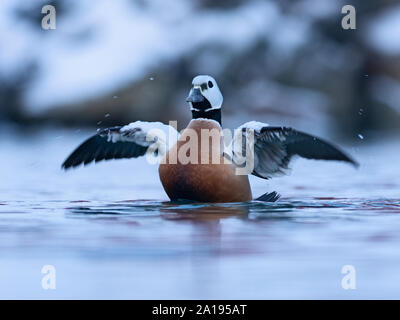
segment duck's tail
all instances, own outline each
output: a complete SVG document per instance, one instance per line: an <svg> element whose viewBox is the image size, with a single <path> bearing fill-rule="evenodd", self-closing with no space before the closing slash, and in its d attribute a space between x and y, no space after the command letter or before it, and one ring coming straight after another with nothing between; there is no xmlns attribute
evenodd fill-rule
<svg viewBox="0 0 400 320"><path fill-rule="evenodd" d="M278 194L278 193L274 191L270 193L266 193L255 199L255 200L259 201L270 202L275 202L280 198L280 194Z"/></svg>

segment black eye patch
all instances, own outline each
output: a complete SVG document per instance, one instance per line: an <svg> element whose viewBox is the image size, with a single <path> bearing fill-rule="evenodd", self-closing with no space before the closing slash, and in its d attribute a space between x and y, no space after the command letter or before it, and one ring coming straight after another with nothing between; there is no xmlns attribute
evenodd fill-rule
<svg viewBox="0 0 400 320"><path fill-rule="evenodd" d="M202 83L201 86L200 84L201 90L207 90L208 88L206 83Z"/></svg>
<svg viewBox="0 0 400 320"><path fill-rule="evenodd" d="M213 86L214 86L212 81L208 81L208 86L209 88L213 88Z"/></svg>

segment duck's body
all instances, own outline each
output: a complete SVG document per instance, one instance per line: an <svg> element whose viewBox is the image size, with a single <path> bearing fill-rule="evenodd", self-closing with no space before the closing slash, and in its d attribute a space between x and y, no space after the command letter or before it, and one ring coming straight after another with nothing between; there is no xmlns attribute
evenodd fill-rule
<svg viewBox="0 0 400 320"><path fill-rule="evenodd" d="M62 164L65 169L94 161L124 158L135 158L149 153L163 156L159 169L159 176L165 191L171 200L184 199L205 202L239 202L252 200L252 195L247 174L267 179L285 172L292 157L297 155L308 159L341 160L357 165L357 163L337 148L319 138L286 127L271 127L264 123L252 121L244 124L237 129L229 147L225 151L221 123L221 109L223 98L215 79L209 76L198 76L193 79L192 86L187 100L190 105L193 119L183 131L178 139L171 143L164 133L168 131L178 138L178 133L173 127L157 122L135 122L123 127L115 127L102 130L81 144ZM275 192L258 198L264 201L274 201L278 198Z"/></svg>
<svg viewBox="0 0 400 320"><path fill-rule="evenodd" d="M239 202L252 200L252 196L248 176L235 174L236 166L225 159L222 153L223 148L222 129L218 122L213 120L201 119L196 119L191 121L187 128L181 133L181 137L189 137L194 131L199 140L190 140L179 139L175 145L166 154L159 167L159 174L163 187L170 199L174 200L179 199L187 199L205 202ZM190 163L183 163L186 157L183 160L179 154L194 152L196 160L192 158ZM201 133L202 130L213 132L212 138L204 138ZM200 148L207 143L208 147ZM218 163L215 163L215 158L218 158ZM203 139L209 139L205 142ZM190 135L187 131L191 131ZM187 158L191 158L189 154Z"/></svg>

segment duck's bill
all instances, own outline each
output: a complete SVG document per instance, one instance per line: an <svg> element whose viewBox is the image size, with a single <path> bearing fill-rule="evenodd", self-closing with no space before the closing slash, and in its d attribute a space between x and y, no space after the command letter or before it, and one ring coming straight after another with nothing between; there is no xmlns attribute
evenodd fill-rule
<svg viewBox="0 0 400 320"><path fill-rule="evenodd" d="M202 102L206 99L204 97L201 93L200 89L196 88L192 89L191 90L188 97L186 99L187 102L197 103Z"/></svg>

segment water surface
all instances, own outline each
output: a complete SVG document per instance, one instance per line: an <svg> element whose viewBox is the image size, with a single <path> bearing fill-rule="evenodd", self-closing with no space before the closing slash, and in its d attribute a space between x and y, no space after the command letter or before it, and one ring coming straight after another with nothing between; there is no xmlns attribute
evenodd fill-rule
<svg viewBox="0 0 400 320"><path fill-rule="evenodd" d="M291 175L268 181L251 177L254 196L275 190L283 196L277 203L256 202L223 204L208 204L184 202L169 202L158 179L157 168L140 159L106 162L67 172L61 170L60 165L69 152L86 136L88 132L50 130L22 135L8 129L1 132L0 185L0 298L186 298L190 299L343 298L400 298L400 254L400 211L398 155L400 144L395 141L371 144L363 143L347 149L361 164L359 171L340 163L299 160L294 162ZM45 264L56 267L56 290L44 290L41 285L43 275L40 271ZM356 290L344 290L341 285L343 265L354 265L356 272Z"/></svg>

